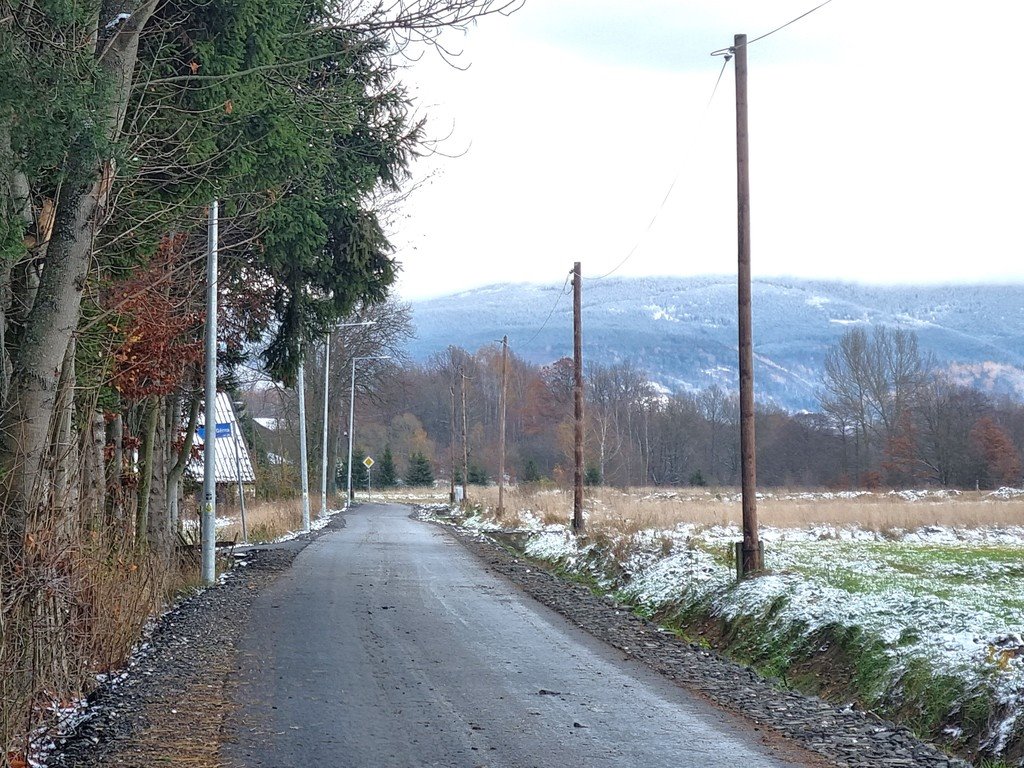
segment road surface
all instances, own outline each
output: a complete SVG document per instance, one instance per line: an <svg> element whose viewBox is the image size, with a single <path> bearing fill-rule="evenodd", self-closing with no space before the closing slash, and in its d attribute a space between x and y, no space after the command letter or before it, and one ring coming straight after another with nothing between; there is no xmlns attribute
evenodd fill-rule
<svg viewBox="0 0 1024 768"><path fill-rule="evenodd" d="M231 766L287 768L408 767L414 766L587 768L591 766L699 768L775 767L803 765L764 746L750 724L723 713L603 644L484 569L477 559L436 526L410 519L408 506L363 504L348 515L345 528L317 539L298 556L292 568L259 597L243 643L235 698L239 707L230 717L224 757Z"/></svg>

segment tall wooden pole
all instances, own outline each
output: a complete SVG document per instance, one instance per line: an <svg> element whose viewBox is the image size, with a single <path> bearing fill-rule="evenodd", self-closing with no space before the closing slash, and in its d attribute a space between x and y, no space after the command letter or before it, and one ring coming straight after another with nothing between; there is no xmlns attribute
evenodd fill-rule
<svg viewBox="0 0 1024 768"><path fill-rule="evenodd" d="M582 349L581 295L582 291L581 268L580 262L574 262L573 274L574 351L574 497L572 529L578 536L585 533L583 510L584 452L583 448L584 432Z"/></svg>
<svg viewBox="0 0 1024 768"><path fill-rule="evenodd" d="M466 387L467 378L464 369L460 371L461 375L462 423L463 461L463 508L468 507L468 449L467 426Z"/></svg>
<svg viewBox="0 0 1024 768"><path fill-rule="evenodd" d="M756 501L756 458L751 295L751 269L747 74L747 37L741 34L734 37L736 92L737 184L738 216L738 321L742 502L743 537L742 550L742 574L749 574L763 570L758 528Z"/></svg>
<svg viewBox="0 0 1024 768"><path fill-rule="evenodd" d="M498 499L498 512L502 513L504 509L504 491L506 436L507 373L508 353L508 338L505 334L502 339L502 355L499 427L499 444Z"/></svg>
<svg viewBox="0 0 1024 768"><path fill-rule="evenodd" d="M456 455L456 434L457 430L456 409L455 386L453 378L450 388L451 401L450 420L450 457L451 463L450 486L450 503L454 504L456 500L455 489Z"/></svg>

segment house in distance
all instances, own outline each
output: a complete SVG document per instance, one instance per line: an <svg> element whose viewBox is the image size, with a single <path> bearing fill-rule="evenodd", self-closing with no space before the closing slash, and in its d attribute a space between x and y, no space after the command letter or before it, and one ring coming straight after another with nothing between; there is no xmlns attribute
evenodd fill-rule
<svg viewBox="0 0 1024 768"><path fill-rule="evenodd" d="M254 493L256 479L252 460L228 393L218 392L215 407L215 466L218 503L236 504L240 489L250 495ZM196 481L201 488L204 482L204 460L201 451L199 458L190 461L186 471L189 477ZM196 446L204 446L208 432L205 423L205 413L201 410L194 440Z"/></svg>

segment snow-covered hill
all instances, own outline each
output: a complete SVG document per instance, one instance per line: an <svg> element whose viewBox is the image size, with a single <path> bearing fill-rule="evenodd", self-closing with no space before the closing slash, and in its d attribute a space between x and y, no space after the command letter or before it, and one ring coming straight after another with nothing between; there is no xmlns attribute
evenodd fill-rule
<svg viewBox="0 0 1024 768"><path fill-rule="evenodd" d="M789 279L756 279L753 288L757 395L793 409L814 407L824 351L851 325L885 325L915 330L923 350L933 352L941 364L951 366L957 379L990 391L1024 395L1024 285L885 287ZM583 282L584 359L607 364L629 359L648 372L651 380L671 390L702 388L715 382L733 390L736 386L736 280L725 277L667 278L614 278ZM572 353L571 297L560 285L502 284L412 303L417 338L409 345L412 358L422 361L451 344L474 350L508 333L511 347L527 360L543 364Z"/></svg>

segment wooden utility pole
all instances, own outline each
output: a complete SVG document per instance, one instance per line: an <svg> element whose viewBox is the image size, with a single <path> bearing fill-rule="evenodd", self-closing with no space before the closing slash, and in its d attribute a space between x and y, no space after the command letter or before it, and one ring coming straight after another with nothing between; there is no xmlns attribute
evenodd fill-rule
<svg viewBox="0 0 1024 768"><path fill-rule="evenodd" d="M455 489L456 453L456 433L457 429L456 412L455 389L454 378L450 386L451 401L450 420L450 459L451 463L450 480L450 503L454 504L456 500Z"/></svg>
<svg viewBox="0 0 1024 768"><path fill-rule="evenodd" d="M573 277L574 348L574 497L572 529L575 534L582 535L586 532L583 515L584 443L583 382L582 361L582 334L581 301L582 286L580 262L574 262Z"/></svg>
<svg viewBox="0 0 1024 768"><path fill-rule="evenodd" d="M500 446L498 480L498 514L504 512L504 488L505 466L506 420L507 386L508 338L505 334L502 339L502 355L499 428L499 442Z"/></svg>
<svg viewBox="0 0 1024 768"><path fill-rule="evenodd" d="M734 37L734 60L736 84L737 193L738 207L738 323L742 500L743 540L742 545L742 575L755 573L763 569L761 544L759 538L756 502L756 476L755 409L753 387L752 316L751 307L751 269L747 76L747 36L740 34Z"/></svg>
<svg viewBox="0 0 1024 768"><path fill-rule="evenodd" d="M468 449L467 426L466 389L466 384L467 378L463 369L460 370L462 387L461 389L462 403L462 430L463 452L463 508L468 507Z"/></svg>

